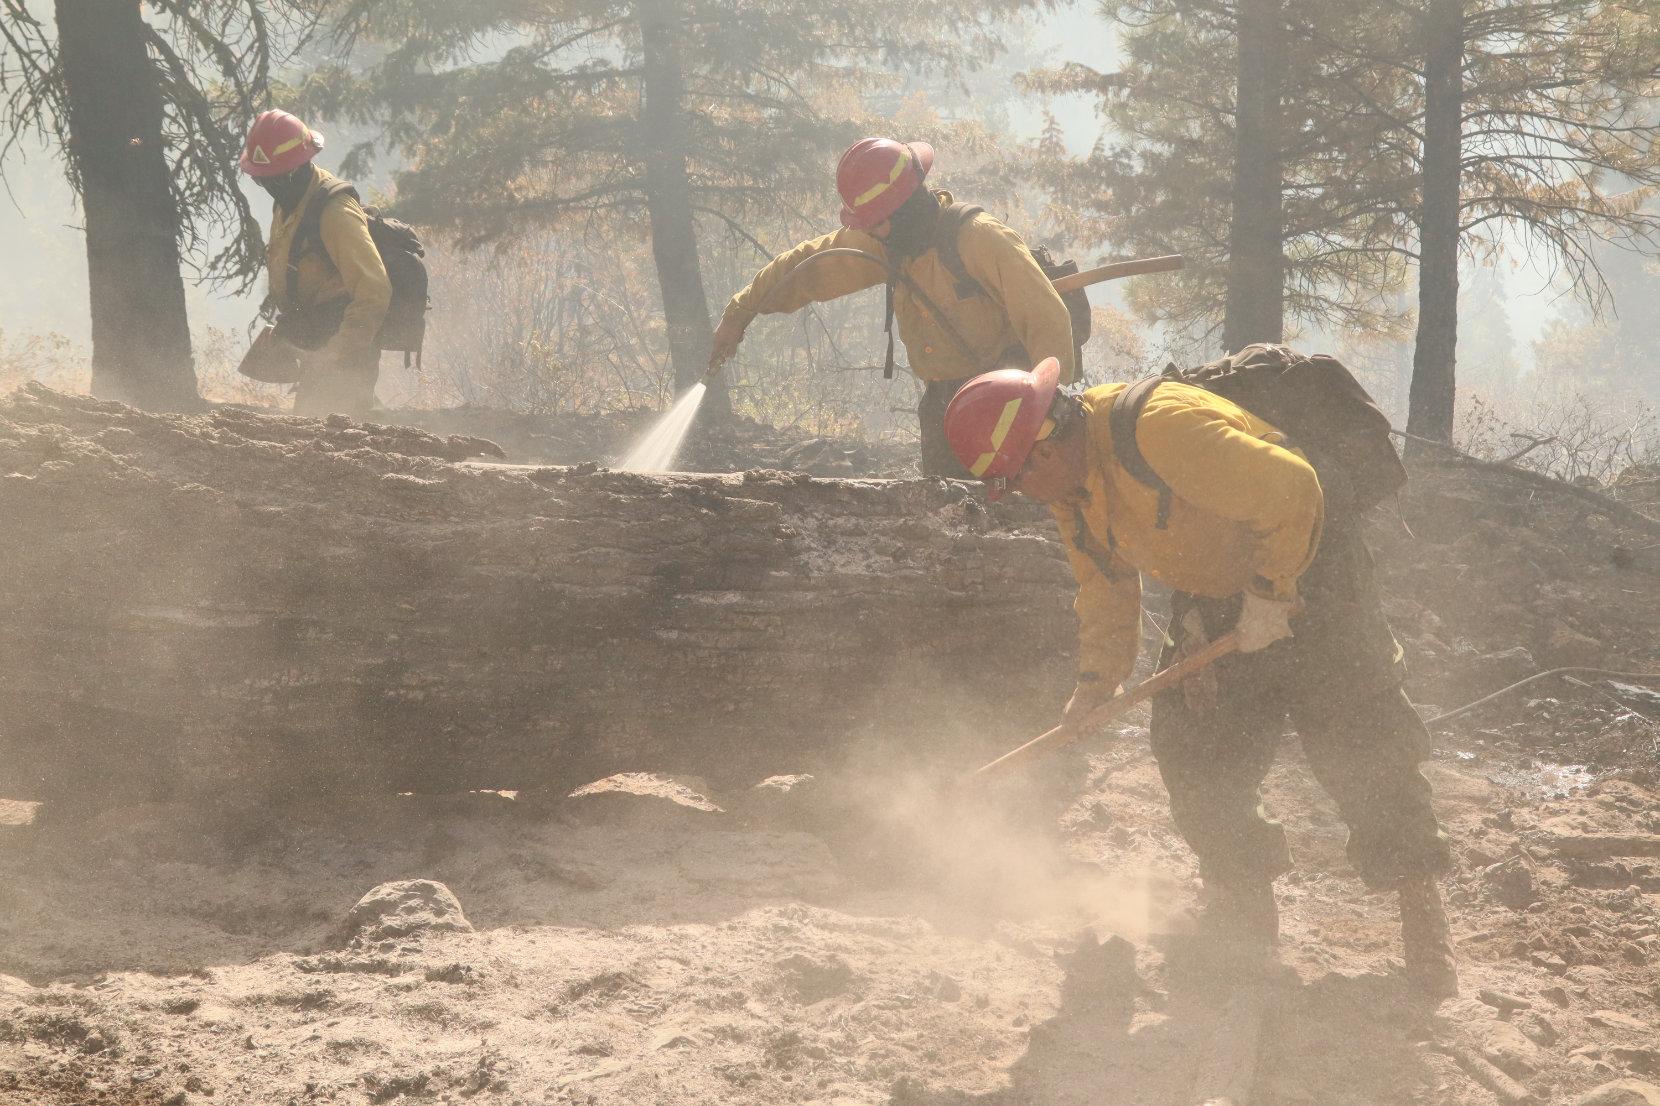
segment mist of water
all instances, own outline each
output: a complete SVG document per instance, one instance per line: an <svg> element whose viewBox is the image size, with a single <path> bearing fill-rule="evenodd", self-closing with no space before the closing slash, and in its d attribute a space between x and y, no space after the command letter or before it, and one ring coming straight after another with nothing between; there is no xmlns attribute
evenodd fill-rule
<svg viewBox="0 0 1660 1106"><path fill-rule="evenodd" d="M669 470L691 426L707 390L706 383L699 382L684 395L654 424L647 431L623 459L618 467L622 471L635 472L660 472Z"/></svg>

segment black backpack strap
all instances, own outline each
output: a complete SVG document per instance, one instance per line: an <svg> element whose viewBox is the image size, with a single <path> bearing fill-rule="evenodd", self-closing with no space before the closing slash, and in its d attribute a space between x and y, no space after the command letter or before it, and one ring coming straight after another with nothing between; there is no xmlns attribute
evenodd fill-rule
<svg viewBox="0 0 1660 1106"><path fill-rule="evenodd" d="M1124 389L1115 399L1108 416L1115 460L1133 478L1158 492L1158 503L1156 527L1161 530L1166 529L1173 496L1172 490L1144 458L1136 437L1136 425L1153 391L1168 379L1164 375L1141 380Z"/></svg>
<svg viewBox="0 0 1660 1106"><path fill-rule="evenodd" d="M322 248L320 225L323 212L329 202L343 194L348 194L355 200L361 201L355 187L349 182L337 180L318 190L308 203L302 214L289 248L286 272L286 302L291 308L297 304L298 262L314 246Z"/></svg>
<svg viewBox="0 0 1660 1106"><path fill-rule="evenodd" d="M958 239L962 228L984 211L983 206L954 202L938 210L933 246L939 258L953 278L959 300L974 295L986 295L984 287L968 273L961 257Z"/></svg>
<svg viewBox="0 0 1660 1106"><path fill-rule="evenodd" d="M894 378L895 366L894 306L897 273L893 264L890 260L885 288L885 303L884 328L886 332L886 351L884 369L884 380L890 380Z"/></svg>
<svg viewBox="0 0 1660 1106"><path fill-rule="evenodd" d="M1073 510L1074 540L1077 547L1089 557L1103 576L1109 580L1117 580L1120 574L1113 566L1113 560L1116 553L1116 542L1110 530L1108 534L1108 547L1104 550L1096 543L1085 519L1081 507L1075 506Z"/></svg>

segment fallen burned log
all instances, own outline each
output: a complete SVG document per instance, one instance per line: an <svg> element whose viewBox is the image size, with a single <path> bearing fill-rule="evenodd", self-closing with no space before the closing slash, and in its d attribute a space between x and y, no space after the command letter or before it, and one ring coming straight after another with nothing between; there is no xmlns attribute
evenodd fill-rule
<svg viewBox="0 0 1660 1106"><path fill-rule="evenodd" d="M1069 571L1055 543L992 518L972 494L939 481L836 481L780 474L665 476L456 464L489 444L390 427L263 415L228 407L194 417L156 415L29 386L0 404L0 646L0 795L99 802L277 796L362 790L564 789L622 769L691 772L728 787L826 762L864 740L963 763L1050 718L1069 686L1074 632Z"/></svg>

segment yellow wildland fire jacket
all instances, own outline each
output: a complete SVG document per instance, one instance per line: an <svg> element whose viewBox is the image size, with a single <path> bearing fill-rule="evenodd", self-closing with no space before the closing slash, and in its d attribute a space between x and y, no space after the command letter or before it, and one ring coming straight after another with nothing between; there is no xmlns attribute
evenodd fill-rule
<svg viewBox="0 0 1660 1106"><path fill-rule="evenodd" d="M986 293L967 290L960 297L957 280L932 246L900 268L932 300L978 358L978 364L967 361L962 350L904 280L897 282L893 309L912 372L924 381L961 379L994 367L1000 355L1017 345L1024 348L1028 369L1050 355L1060 361L1063 382L1075 379L1075 352L1068 309L1017 233L982 212L961 227L957 241L964 269ZM803 243L774 259L729 302L726 313L747 323L757 314L790 313L812 302L828 301L885 282L888 254L883 242L862 231L845 228ZM850 248L876 255L882 263L854 256L831 256L802 265L811 256L830 248ZM953 202L949 192L935 191L943 208Z"/></svg>
<svg viewBox="0 0 1660 1106"><path fill-rule="evenodd" d="M1075 605L1080 631L1079 671L1094 674L1109 687L1121 684L1132 672L1140 640L1141 571L1173 589L1219 599L1247 590L1281 600L1295 597L1297 580L1313 561L1324 521L1323 494L1314 470L1300 454L1284 446L1284 434L1227 399L1186 383L1165 383L1152 393L1135 427L1141 455L1174 492L1165 528L1157 527L1159 493L1127 472L1115 459L1109 415L1116 396L1129 385L1115 382L1083 393L1089 464L1085 502L1052 506L1079 589Z"/></svg>
<svg viewBox="0 0 1660 1106"><path fill-rule="evenodd" d="M378 352L378 334L391 301L392 287L382 260L369 232L367 217L362 207L349 195L339 195L328 201L321 214L319 231L323 252L313 247L299 258L295 302L289 304L287 271L291 247L304 214L314 197L337 178L319 168L310 187L294 210L286 213L275 207L266 257L271 296L284 312L344 303L344 316L338 330L324 348L324 353L346 358Z"/></svg>

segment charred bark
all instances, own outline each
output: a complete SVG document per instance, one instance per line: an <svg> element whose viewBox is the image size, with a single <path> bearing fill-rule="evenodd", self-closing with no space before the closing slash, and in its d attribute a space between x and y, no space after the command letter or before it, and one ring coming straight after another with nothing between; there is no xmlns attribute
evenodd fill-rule
<svg viewBox="0 0 1660 1106"><path fill-rule="evenodd" d="M1407 428L1412 435L1443 442L1452 441L1455 407L1461 193L1464 30L1462 0L1428 0L1422 23L1425 88L1424 137L1421 164L1419 228L1419 305Z"/></svg>
<svg viewBox="0 0 1660 1106"><path fill-rule="evenodd" d="M1238 7L1238 67L1227 294L1223 341L1227 353L1254 342L1281 342L1283 335L1285 265L1281 106L1284 34L1280 0L1240 0Z"/></svg>
<svg viewBox="0 0 1660 1106"><path fill-rule="evenodd" d="M644 185L651 229L653 257L663 301L676 390L683 391L701 379L707 368L713 334L701 271L688 168L684 77L678 5L666 0L654 0L636 6L641 32L643 79L640 119L644 158ZM723 385L717 380L705 405L724 410L727 401Z"/></svg>
<svg viewBox="0 0 1660 1106"><path fill-rule="evenodd" d="M188 409L198 402L179 250L179 217L169 185L169 171L162 139L163 105L157 70L147 50L147 32L139 5L121 0L57 0L56 15L69 137L65 147L84 213L90 296L93 390L98 395L156 410Z"/></svg>
<svg viewBox="0 0 1660 1106"><path fill-rule="evenodd" d="M770 775L831 767L862 741L885 755L901 750L946 770L969 769L1047 726L1072 683L1074 584L1057 542L989 517L975 495L937 481L846 481L771 473L697 477L455 465L478 444L385 427L336 427L227 409L191 418L150 414L30 387L0 404L0 563L0 795L103 803L132 799L247 800L318 793L570 788L621 770L688 772L733 789Z"/></svg>

